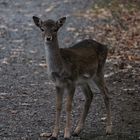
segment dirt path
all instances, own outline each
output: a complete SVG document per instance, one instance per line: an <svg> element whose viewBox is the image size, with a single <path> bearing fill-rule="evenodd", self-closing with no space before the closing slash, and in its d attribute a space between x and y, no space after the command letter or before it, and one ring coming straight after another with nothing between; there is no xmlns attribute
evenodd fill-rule
<svg viewBox="0 0 140 140"><path fill-rule="evenodd" d="M77 29L80 29L88 27L92 27L93 23L89 20L76 16L76 13L84 12L92 6L92 0L50 0L42 0L38 1L28 0L1 0L0 3L0 140L39 140L39 133L52 130L54 122L55 104L55 91L53 83L49 81L46 72L44 48L41 37L38 30L34 25L32 21L32 16L37 15L43 18L51 18L56 19L62 16L68 16L67 21L64 27L59 33L60 47L66 47L88 36L73 32ZM132 67L127 70L123 69L113 75L107 76L107 80L111 94L113 122L113 135L106 137L105 134L105 110L102 98L99 93L94 94L94 99L86 123L85 128L79 137L74 139L99 140L115 140L120 139L135 140L140 139L140 99L139 92L140 94L139 79L139 70L140 66L137 64L131 64ZM80 105L84 103L84 99L78 88L74 99L73 122L73 128L74 128L80 113L79 110L81 109ZM107 74L111 74L113 63L108 61L106 69L107 69ZM66 122L62 121L61 126L62 130L60 136L60 140L63 133L64 123ZM65 120L65 113L63 109L62 116L62 120Z"/></svg>

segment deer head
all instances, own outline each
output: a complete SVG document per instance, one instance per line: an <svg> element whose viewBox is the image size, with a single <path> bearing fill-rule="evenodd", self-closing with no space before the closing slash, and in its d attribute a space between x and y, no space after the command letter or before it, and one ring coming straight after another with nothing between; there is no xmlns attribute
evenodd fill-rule
<svg viewBox="0 0 140 140"><path fill-rule="evenodd" d="M33 20L35 24L35 25L41 29L44 40L46 43L50 43L56 39L57 37L57 32L61 26L65 23L66 17L63 17L59 19L56 21L49 19L45 21L42 21L39 17L33 16Z"/></svg>

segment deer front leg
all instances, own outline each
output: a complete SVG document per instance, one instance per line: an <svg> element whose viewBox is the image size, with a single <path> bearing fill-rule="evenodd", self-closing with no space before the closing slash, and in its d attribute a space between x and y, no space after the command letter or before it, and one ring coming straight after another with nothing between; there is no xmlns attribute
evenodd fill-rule
<svg viewBox="0 0 140 140"><path fill-rule="evenodd" d="M63 97L64 89L60 87L56 87L56 112L55 125L53 130L52 137L51 136L50 140L56 140L59 132L60 124L60 117L62 106L62 101Z"/></svg>
<svg viewBox="0 0 140 140"><path fill-rule="evenodd" d="M75 87L74 86L71 86L67 87L66 91L67 89L67 94L66 109L66 125L64 135L65 140L68 140L70 138L71 124L71 118L72 104L73 97L75 89Z"/></svg>
<svg viewBox="0 0 140 140"><path fill-rule="evenodd" d="M85 100L86 98L84 108L79 121L77 126L73 134L73 136L78 136L81 131L83 128L85 120L87 115L92 101L93 95L93 94L88 84L84 84L86 85L81 86L83 92L85 96Z"/></svg>

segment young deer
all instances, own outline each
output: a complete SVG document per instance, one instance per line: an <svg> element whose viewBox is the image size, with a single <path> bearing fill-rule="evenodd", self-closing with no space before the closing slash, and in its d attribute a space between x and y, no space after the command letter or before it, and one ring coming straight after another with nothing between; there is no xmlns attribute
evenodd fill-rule
<svg viewBox="0 0 140 140"><path fill-rule="evenodd" d="M108 90L104 78L104 66L106 59L108 50L106 46L99 43L93 40L89 39L84 40L80 42L69 48L59 48L57 36L57 32L64 23L67 17L63 17L56 21L49 19L43 22L40 18L33 16L33 20L36 26L40 28L42 32L45 46L46 57L48 68L48 74L54 82L56 86L56 117L54 129L52 135L51 140L56 140L58 136L59 130L60 120L60 116L62 105L62 101L64 90L67 92L66 111L66 124L65 128L64 135L65 140L68 140L70 137L71 122L71 118L72 102L76 86L80 86L84 94L86 99L83 112L82 113L77 126L72 136L77 136L81 131L84 125L85 120L90 106L92 101L93 95L89 85L90 82L94 80L95 84L96 83L103 95L104 100L107 112L107 120L106 133L110 135L112 127L111 118L110 103L108 94Z"/></svg>

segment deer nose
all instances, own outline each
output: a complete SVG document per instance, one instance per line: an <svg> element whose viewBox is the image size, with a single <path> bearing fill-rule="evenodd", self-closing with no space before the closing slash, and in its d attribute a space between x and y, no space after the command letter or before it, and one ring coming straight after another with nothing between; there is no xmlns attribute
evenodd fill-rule
<svg viewBox="0 0 140 140"><path fill-rule="evenodd" d="M51 41L52 40L52 36L47 36L46 39L47 41Z"/></svg>

